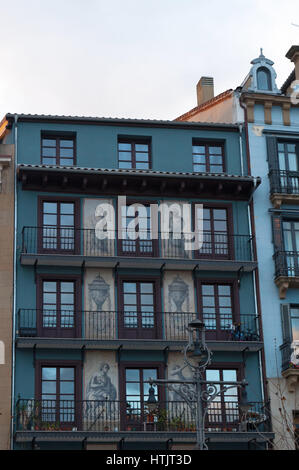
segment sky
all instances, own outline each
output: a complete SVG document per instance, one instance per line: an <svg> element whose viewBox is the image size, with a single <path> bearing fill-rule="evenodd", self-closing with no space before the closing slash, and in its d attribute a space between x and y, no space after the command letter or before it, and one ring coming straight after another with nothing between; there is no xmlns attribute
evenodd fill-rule
<svg viewBox="0 0 299 470"><path fill-rule="evenodd" d="M214 77L215 94L240 85L250 69L250 61L259 55L261 46L266 57L274 61L277 74L277 85L280 87L292 70L294 65L284 56L292 44L299 44L299 28L291 24L299 24L298 0L179 0L52 0L48 3L44 0L0 0L0 119L7 113L27 113L151 119L172 119L196 106L196 84L202 75Z"/></svg>

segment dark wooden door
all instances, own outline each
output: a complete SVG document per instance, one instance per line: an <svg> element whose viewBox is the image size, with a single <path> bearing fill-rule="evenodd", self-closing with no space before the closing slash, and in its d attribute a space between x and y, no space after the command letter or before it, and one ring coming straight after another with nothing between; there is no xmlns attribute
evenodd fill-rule
<svg viewBox="0 0 299 470"><path fill-rule="evenodd" d="M156 296L155 282L146 281L122 280L120 288L120 297L121 311L119 314L119 323L120 337L128 339L154 339L158 337L161 322L160 315L156 310L157 301Z"/></svg>

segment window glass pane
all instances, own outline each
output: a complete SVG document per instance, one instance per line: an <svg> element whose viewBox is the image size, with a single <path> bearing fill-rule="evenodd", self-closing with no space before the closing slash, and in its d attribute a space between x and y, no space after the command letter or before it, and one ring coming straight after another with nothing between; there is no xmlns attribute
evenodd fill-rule
<svg viewBox="0 0 299 470"><path fill-rule="evenodd" d="M297 157L296 154L292 153L289 153L288 157L289 159L289 170L292 171L297 171L298 169Z"/></svg>
<svg viewBox="0 0 299 470"><path fill-rule="evenodd" d="M132 165L131 162L119 162L119 168L124 169L132 169Z"/></svg>
<svg viewBox="0 0 299 470"><path fill-rule="evenodd" d="M295 144L287 144L287 146L288 152L292 152L295 153L295 148L296 148Z"/></svg>
<svg viewBox="0 0 299 470"><path fill-rule="evenodd" d="M214 173L222 173L223 171L223 166L221 165L222 166L216 165L210 165L210 171Z"/></svg>
<svg viewBox="0 0 299 470"><path fill-rule="evenodd" d="M215 164L221 165L222 167L222 157L217 155L218 156L210 156L210 163L214 165Z"/></svg>
<svg viewBox="0 0 299 470"><path fill-rule="evenodd" d="M129 152L119 152L119 160L128 161L132 160L131 159L131 153Z"/></svg>
<svg viewBox="0 0 299 470"><path fill-rule="evenodd" d="M74 294L70 293L66 294L67 293L62 293L61 296L61 304L72 304L73 306L74 302Z"/></svg>
<svg viewBox="0 0 299 470"><path fill-rule="evenodd" d="M141 293L152 293L153 291L153 284L151 283L141 283L140 285L140 289Z"/></svg>
<svg viewBox="0 0 299 470"><path fill-rule="evenodd" d="M229 382L233 382L237 381L237 374L236 370L223 370L223 380Z"/></svg>
<svg viewBox="0 0 299 470"><path fill-rule="evenodd" d="M151 294L143 294L140 296L141 300L141 304L144 305L153 305L153 295Z"/></svg>
<svg viewBox="0 0 299 470"><path fill-rule="evenodd" d="M73 214L74 212L74 204L72 203L61 203L60 208L61 214Z"/></svg>
<svg viewBox="0 0 299 470"><path fill-rule="evenodd" d="M139 383L139 369L126 369L126 380L129 381L138 381Z"/></svg>
<svg viewBox="0 0 299 470"><path fill-rule="evenodd" d="M194 163L198 163L199 165L199 163L204 164L206 163L206 159L205 155L194 155L193 157L193 161Z"/></svg>
<svg viewBox="0 0 299 470"><path fill-rule="evenodd" d="M42 370L42 379L55 380L56 380L56 368L54 367L43 367Z"/></svg>
<svg viewBox="0 0 299 470"><path fill-rule="evenodd" d="M43 212L46 213L57 213L57 203L53 202L44 202L43 205Z"/></svg>
<svg viewBox="0 0 299 470"><path fill-rule="evenodd" d="M60 157L67 157L72 158L73 156L73 149L71 148L61 148L60 151Z"/></svg>
<svg viewBox="0 0 299 470"><path fill-rule="evenodd" d="M124 282L123 284L123 288L125 293L135 293L136 291L136 283L132 283Z"/></svg>
<svg viewBox="0 0 299 470"><path fill-rule="evenodd" d="M148 144L136 144L135 146L136 152L140 151L144 152L148 152L149 148Z"/></svg>
<svg viewBox="0 0 299 470"><path fill-rule="evenodd" d="M42 144L43 146L47 146L56 147L56 139L42 139Z"/></svg>
<svg viewBox="0 0 299 470"><path fill-rule="evenodd" d="M282 143L278 143L278 150L280 151L284 151L284 144Z"/></svg>
<svg viewBox="0 0 299 470"><path fill-rule="evenodd" d="M43 381L42 384L42 393L45 394L56 394L56 381Z"/></svg>
<svg viewBox="0 0 299 470"><path fill-rule="evenodd" d="M143 170L149 169L149 165L148 163L144 163L136 162L136 169L145 169Z"/></svg>
<svg viewBox="0 0 299 470"><path fill-rule="evenodd" d="M222 209L214 209L213 211L214 219L221 220L226 220L227 216L227 214L226 210Z"/></svg>
<svg viewBox="0 0 299 470"><path fill-rule="evenodd" d="M219 146L214 147L209 147L209 151L210 155L221 155L222 153L222 148L221 146Z"/></svg>
<svg viewBox="0 0 299 470"><path fill-rule="evenodd" d="M278 154L279 158L279 166L280 170L285 171L286 169L286 162L285 155L284 153L280 153Z"/></svg>
<svg viewBox="0 0 299 470"><path fill-rule="evenodd" d="M73 147L74 145L74 141L72 140L61 140L60 142L60 146L63 147Z"/></svg>
<svg viewBox="0 0 299 470"><path fill-rule="evenodd" d="M206 380L209 381L220 381L220 371L218 370L206 370Z"/></svg>
<svg viewBox="0 0 299 470"><path fill-rule="evenodd" d="M44 293L43 296L43 302L47 304L55 304L56 306L56 298L57 298L55 293Z"/></svg>
<svg viewBox="0 0 299 470"><path fill-rule="evenodd" d="M137 303L137 299L136 295L132 294L124 294L124 303L127 304L135 304Z"/></svg>
<svg viewBox="0 0 299 470"><path fill-rule="evenodd" d="M214 286L212 285L202 285L202 293L205 295L209 295L207 294L213 295L214 293Z"/></svg>
<svg viewBox="0 0 299 470"><path fill-rule="evenodd" d="M220 296L219 299L219 305L222 306L231 306L231 298L229 297L224 297Z"/></svg>
<svg viewBox="0 0 299 470"><path fill-rule="evenodd" d="M43 284L43 291L46 292L56 292L56 282L46 281L44 281Z"/></svg>
<svg viewBox="0 0 299 470"><path fill-rule="evenodd" d="M221 231L226 232L227 230L227 225L226 221L221 221L215 220L214 223L214 227L215 231Z"/></svg>
<svg viewBox="0 0 299 470"><path fill-rule="evenodd" d="M193 153L196 153L205 154L205 147L203 146L193 146Z"/></svg>
<svg viewBox="0 0 299 470"><path fill-rule="evenodd" d="M135 158L136 156L136 161L143 162L149 161L148 160L149 155L146 153L137 153L136 151Z"/></svg>
<svg viewBox="0 0 299 470"><path fill-rule="evenodd" d="M63 394L74 394L74 382L70 381L64 382L66 381L61 381L60 384L60 393Z"/></svg>
<svg viewBox="0 0 299 470"><path fill-rule="evenodd" d="M231 291L231 287L230 286L220 285L219 284L218 289L219 294L226 295L230 295Z"/></svg>
<svg viewBox="0 0 299 470"><path fill-rule="evenodd" d="M61 215L60 220L60 225L63 226L74 226L74 216L72 215ZM66 232L65 235L68 236L68 232Z"/></svg>
<svg viewBox="0 0 299 470"><path fill-rule="evenodd" d="M213 306L215 305L215 301L214 297L211 297L203 296L202 300L203 306Z"/></svg>
<svg viewBox="0 0 299 470"><path fill-rule="evenodd" d="M56 157L56 147L54 148L48 148L50 147L46 148L48 147L42 149L42 156L45 157Z"/></svg>
<svg viewBox="0 0 299 470"><path fill-rule="evenodd" d="M119 150L126 150L131 151L131 143L119 143L118 146Z"/></svg>
<svg viewBox="0 0 299 470"><path fill-rule="evenodd" d="M74 283L72 282L61 282L61 292L73 292L74 290Z"/></svg>
<svg viewBox="0 0 299 470"><path fill-rule="evenodd" d="M42 162L45 165L52 165L56 164L56 156L55 158L43 157Z"/></svg>

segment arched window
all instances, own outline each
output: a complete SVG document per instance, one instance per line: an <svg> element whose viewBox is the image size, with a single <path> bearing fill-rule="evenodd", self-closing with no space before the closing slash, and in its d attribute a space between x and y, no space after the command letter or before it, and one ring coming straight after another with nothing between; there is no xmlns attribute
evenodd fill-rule
<svg viewBox="0 0 299 470"><path fill-rule="evenodd" d="M270 71L266 68L264 67L260 67L257 71L257 85L259 90L271 91L272 90L271 81L271 75Z"/></svg>

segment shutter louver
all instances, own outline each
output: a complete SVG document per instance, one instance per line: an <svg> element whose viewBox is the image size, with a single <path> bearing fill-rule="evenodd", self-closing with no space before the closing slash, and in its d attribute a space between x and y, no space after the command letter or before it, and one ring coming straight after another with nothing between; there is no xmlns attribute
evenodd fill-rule
<svg viewBox="0 0 299 470"><path fill-rule="evenodd" d="M288 304L281 304L281 313L282 327L283 343L291 343L292 341L292 329L290 315L290 305Z"/></svg>
<svg viewBox="0 0 299 470"><path fill-rule="evenodd" d="M276 137L271 136L267 136L266 138L267 152L267 157L269 165L269 170L278 170L279 168L278 164L277 145L277 141Z"/></svg>

